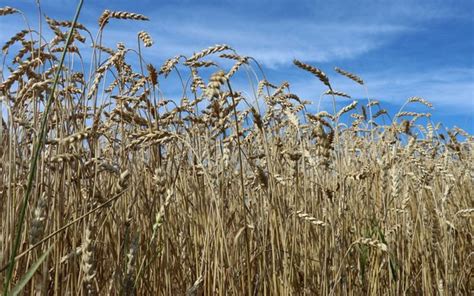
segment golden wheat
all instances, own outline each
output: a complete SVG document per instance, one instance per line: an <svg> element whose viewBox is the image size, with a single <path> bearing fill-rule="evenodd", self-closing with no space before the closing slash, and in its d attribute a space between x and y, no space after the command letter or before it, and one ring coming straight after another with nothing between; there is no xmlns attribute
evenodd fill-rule
<svg viewBox="0 0 474 296"><path fill-rule="evenodd" d="M107 10L99 17L98 40L84 40L90 34L84 23L74 27L71 44L64 42L73 23L46 17L47 27L40 30L23 30L6 40L3 50L5 64L0 81L2 117L0 128L0 280L4 280L8 255L12 253L12 243L36 145L45 119L45 144L40 153L22 234L13 272L13 286L52 245L53 250L24 288L24 294L137 295L281 295L469 295L471 287L473 189L474 137L462 129L431 122L433 115L408 109L417 103L432 109L432 103L421 97L410 97L395 115L380 101L354 101L330 111L313 109L312 103L293 91L291 81L269 82L253 58L240 55L228 45L216 45L187 56L177 55L160 64L145 59L144 51L154 42L144 30L137 33L138 51L120 41L113 50L100 43L108 37L103 27L112 19L148 20L141 14ZM328 88L320 96L351 98L349 94L334 90L327 75L318 68L295 60L295 66L312 74ZM52 106L47 117L45 98L50 94L63 49L67 57L58 78ZM337 72L368 88L359 76L337 68ZM169 82L172 87L183 86L179 96L168 94ZM20 12L12 7L0 8L0 16ZM250 88L241 87L241 76L249 77ZM91 64L90 74L77 65ZM92 42L90 49L84 47L83 41Z"/></svg>

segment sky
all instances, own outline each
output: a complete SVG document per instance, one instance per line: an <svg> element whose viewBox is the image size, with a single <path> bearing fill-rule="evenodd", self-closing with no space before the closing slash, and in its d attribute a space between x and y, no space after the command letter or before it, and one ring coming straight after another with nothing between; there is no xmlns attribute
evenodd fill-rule
<svg viewBox="0 0 474 296"><path fill-rule="evenodd" d="M312 101L314 110L325 87L312 75L296 68L292 63L294 58L322 69L329 77L334 89L350 94L355 98L362 99L368 97L365 89L334 72L334 66L354 73L363 78L367 86L369 98L381 101L382 106L395 114L408 98L414 96L422 97L434 104L432 120L448 127L459 126L474 135L474 0L361 0L357 1L339 0L328 1L314 0L290 1L286 0L258 1L254 0L154 1L149 0L131 1L118 0L114 1L86 0L79 20L95 33L97 29L97 20L104 9L134 12L146 15L151 19L147 22L111 21L107 26L104 33L106 44L112 47L118 42L123 42L129 47L136 47L136 34L142 30L149 32L155 43L153 47L143 50L145 59L158 67L168 58L181 54L189 56L195 52L216 44L228 44L240 54L251 56L261 63L268 80L276 85L288 80L292 91L304 99ZM41 0L42 12L55 19L72 19L77 1L64 0ZM0 17L0 43L4 43L13 34L23 27L21 18L17 16ZM34 0L0 0L0 6L11 6L23 10L32 24L38 19ZM177 95L179 85L170 85L167 90L171 95ZM328 99L322 101L322 107L332 108ZM338 100L339 107L349 104L350 100ZM245 85L245 79L236 77L236 83ZM405 111L424 111L414 106Z"/></svg>

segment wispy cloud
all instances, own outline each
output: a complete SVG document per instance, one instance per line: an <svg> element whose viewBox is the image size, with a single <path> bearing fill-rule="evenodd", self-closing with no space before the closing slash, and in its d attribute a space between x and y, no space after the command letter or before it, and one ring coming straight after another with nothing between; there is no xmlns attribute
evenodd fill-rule
<svg viewBox="0 0 474 296"><path fill-rule="evenodd" d="M404 73L389 71L373 73L357 73L363 77L368 89L369 97L380 101L386 105L386 104L400 107L409 97L416 96L422 97L434 104L436 112L442 112L445 114L462 114L474 116L474 85L473 81L474 73L474 69L470 68L447 68L430 71L424 71ZM325 88L316 78L309 76L302 76L292 84L293 90L301 95L302 97L317 100ZM364 88L347 79L336 74L330 73L331 82L335 89L345 92L356 98L366 98L367 94ZM325 107L331 106L326 102Z"/></svg>
<svg viewBox="0 0 474 296"><path fill-rule="evenodd" d="M321 67L328 72L335 87L356 97L366 97L365 91L350 81L329 71L334 65L351 68L367 81L370 96L397 106L409 97L415 95L424 97L434 103L438 111L444 114L463 114L474 118L474 68L472 35L474 24L473 18L474 4L473 0L378 0L345 1L301 0L296 4L289 0L243 0L169 1L143 0L138 3L122 0L112 2L106 1L87 2L79 20L95 31L97 27L97 19L104 9L132 11L150 16L151 22L138 22L115 20L106 25L104 43L113 48L117 42L124 42L130 47L136 47L138 30L147 30L156 42L154 47L143 51L146 60L158 66L167 58L180 54L190 55L194 52L214 44L225 43L235 48L240 54L253 56L264 65L270 80L277 83L288 79L292 84L292 90L304 98L317 100L324 89L317 80L307 73L295 70L290 61L296 58ZM68 19L73 14L74 8L63 9L70 0L42 0L44 11L57 19ZM20 26L20 19L11 18L0 18L0 39L7 40ZM6 1L5 5L28 9L35 16L35 8L30 1L13 1Z"/></svg>
<svg viewBox="0 0 474 296"><path fill-rule="evenodd" d="M228 27L224 26L214 27L207 25L199 25L188 24L172 29L167 27L149 30L157 44L156 50L149 54L156 57L169 57L179 53L192 54L192 50L198 50L214 44L221 43L229 44L242 54L252 56L267 66L274 67L290 63L295 58L312 61L327 62L339 59L354 58L388 42L395 36L409 29L399 26L377 26L365 27L353 26L346 29L336 24L318 25L296 21L288 23L279 30L274 30L271 23L246 24L251 26L251 29L237 26ZM113 40L124 35L124 30L109 30L105 33ZM135 42L136 38L133 31L125 33L129 36L129 42ZM295 28L299 29L295 33Z"/></svg>
<svg viewBox="0 0 474 296"><path fill-rule="evenodd" d="M81 20L96 27L96 21L103 9L128 10L145 14L151 18L152 22L133 24L128 22L126 27L121 23L117 25L109 24L106 33L110 41L128 39L127 43L135 44L137 30L144 29L150 32L156 41L157 47L150 55L154 58L165 58L181 53L190 54L195 50L219 43L228 43L243 54L253 56L269 67L276 67L290 63L293 58L320 63L354 59L395 42L401 35L423 29L423 23L440 19L461 18L472 15L465 11L466 1L443 0L417 1L404 0L396 1L312 1L308 0L298 1L297 5L292 1L283 0L271 1L210 1L198 2L185 0L177 2L166 2L144 1L134 6L126 1L115 1L112 8L110 3L98 1L85 6ZM56 7L69 1L57 0L43 0L42 3L53 10L53 14L59 13ZM64 11L60 17L69 17Z"/></svg>
<svg viewBox="0 0 474 296"><path fill-rule="evenodd" d="M453 1L403 1L359 1L352 3L345 1L324 2L316 1L301 1L299 7L288 9L288 5L295 5L286 1L263 2L258 4L248 1L216 3L211 1L204 4L186 1L186 5L163 5L145 12L152 20L153 25L143 24L156 40L157 49L151 54L155 57L169 57L179 53L190 54L192 50L196 50L218 43L228 43L243 54L252 56L271 68L291 63L294 57L313 62L330 62L357 58L365 54L393 43L402 35L422 30L425 22L442 19L459 18L466 14ZM108 28L108 36L119 37L129 36L134 40L134 26L124 30L122 26L115 28Z"/></svg>

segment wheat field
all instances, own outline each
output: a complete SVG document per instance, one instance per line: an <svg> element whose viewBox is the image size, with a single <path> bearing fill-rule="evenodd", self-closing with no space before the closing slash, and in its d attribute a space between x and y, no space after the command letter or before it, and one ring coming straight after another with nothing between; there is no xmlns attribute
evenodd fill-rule
<svg viewBox="0 0 474 296"><path fill-rule="evenodd" d="M159 66L146 62L140 53L148 47L154 48L152 36L145 31L137 32L136 44L118 43L114 49L103 46L109 22L147 21L147 17L137 13L105 10L92 31L76 21L65 21L43 16L43 32L27 26L2 44L0 155L0 278L5 295L14 290L24 295L471 295L473 291L474 138L459 127L448 128L431 120L432 104L422 97L410 97L397 113L391 115L377 100L354 98L338 90L325 72L298 59L293 64L328 89L320 97L334 103L327 111L310 112L319 102L306 101L290 91L290 83L276 85L268 81L257 60L240 54L228 45L215 45L189 56L177 55ZM182 97L169 97L161 90L171 76L180 78ZM336 67L330 75L342 75L363 89L370 87L361 77ZM238 88L233 79L240 73L253 76L251 94ZM11 7L2 7L0 16L35 18ZM410 111L412 106L423 106L425 113Z"/></svg>

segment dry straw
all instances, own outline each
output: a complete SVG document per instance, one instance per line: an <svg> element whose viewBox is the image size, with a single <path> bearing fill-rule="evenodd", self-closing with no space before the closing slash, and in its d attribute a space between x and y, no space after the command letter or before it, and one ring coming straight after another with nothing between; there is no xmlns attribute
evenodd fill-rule
<svg viewBox="0 0 474 296"><path fill-rule="evenodd" d="M228 45L216 45L186 56L176 54L161 65L143 55L141 48L154 42L145 31L136 32L138 47L112 39L103 28L112 19L147 20L142 14L105 10L94 30L99 32L91 47L82 44L89 31L85 24L74 27L69 42L65 39L74 22L46 18L48 25L40 30L26 29L3 41L4 66L0 81L2 114L0 130L0 254L15 254L10 266L3 257L0 278L12 278L8 288L18 286L31 267L39 267L23 288L23 294L197 295L373 295L436 294L469 295L470 280L468 264L472 256L472 205L473 137L463 129L431 122L430 114L407 109L418 104L433 108L426 98L411 97L395 116L379 101L334 103L352 95L332 89L329 76L314 66L295 60L294 64L323 83L322 99L333 98L333 111L318 110L294 90L291 79L271 82L255 59L240 55ZM357 75L337 68L339 73L369 88ZM1 16L20 12L4 6ZM53 250L45 261L36 262L52 246ZM27 189L32 194L25 204L21 200ZM5 243L12 239L18 244ZM92 66L84 70L80 65Z"/></svg>

